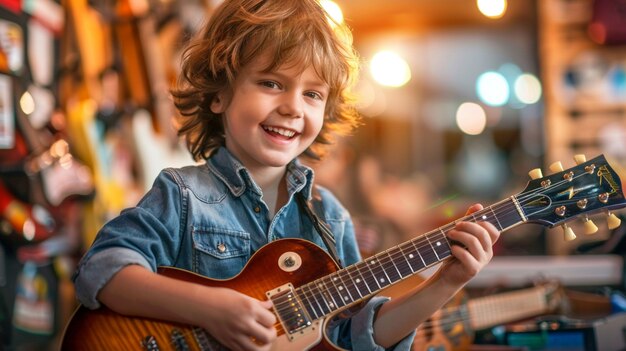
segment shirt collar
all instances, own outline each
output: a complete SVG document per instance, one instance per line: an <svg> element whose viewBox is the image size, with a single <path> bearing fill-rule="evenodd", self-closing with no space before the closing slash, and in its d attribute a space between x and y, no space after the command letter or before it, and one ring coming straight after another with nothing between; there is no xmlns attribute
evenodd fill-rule
<svg viewBox="0 0 626 351"><path fill-rule="evenodd" d="M207 160L207 164L210 170L224 183L234 196L240 196L245 192L246 187L250 187L254 192L260 195L262 194L260 187L255 183L247 169L226 148L222 146ZM314 173L310 167L304 165L296 158L287 165L286 172L287 188L289 195L299 191L304 191L304 195L309 198L311 194L311 184L313 183Z"/></svg>

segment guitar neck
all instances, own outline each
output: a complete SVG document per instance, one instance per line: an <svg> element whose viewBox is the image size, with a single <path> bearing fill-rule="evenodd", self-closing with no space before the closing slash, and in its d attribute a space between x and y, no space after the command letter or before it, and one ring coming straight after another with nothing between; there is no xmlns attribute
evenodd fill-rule
<svg viewBox="0 0 626 351"><path fill-rule="evenodd" d="M451 256L450 243L447 238L446 233L455 227L456 223L460 221L484 221L492 223L499 231L504 231L526 220L515 197L513 196L498 203L448 224L409 241L389 249L355 264L304 285L296 289L295 293L310 316L316 319L322 317L366 299L387 287L416 274L427 268L443 261Z"/></svg>
<svg viewBox="0 0 626 351"><path fill-rule="evenodd" d="M504 293L492 296L473 299L468 302L467 306L470 322L473 330L479 330L505 323L519 320L544 313L550 310L550 306L547 298L548 292L545 286L538 287Z"/></svg>

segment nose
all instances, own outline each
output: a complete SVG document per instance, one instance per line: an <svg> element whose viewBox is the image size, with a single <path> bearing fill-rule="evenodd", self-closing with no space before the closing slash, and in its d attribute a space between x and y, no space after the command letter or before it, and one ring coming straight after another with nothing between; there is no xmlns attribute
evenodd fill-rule
<svg viewBox="0 0 626 351"><path fill-rule="evenodd" d="M295 118L299 118L303 117L304 113L303 102L303 96L298 92L292 91L294 92L286 92L282 95L282 99L279 106L278 111L281 115Z"/></svg>

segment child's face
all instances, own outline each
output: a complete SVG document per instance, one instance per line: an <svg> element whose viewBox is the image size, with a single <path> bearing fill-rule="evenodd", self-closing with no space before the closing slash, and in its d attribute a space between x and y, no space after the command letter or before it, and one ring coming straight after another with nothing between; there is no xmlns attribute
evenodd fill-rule
<svg viewBox="0 0 626 351"><path fill-rule="evenodd" d="M303 71L298 67L283 65L271 73L263 72L268 63L266 55L263 55L244 67L235 81L230 98L222 96L212 102L211 108L214 113L223 113L226 147L251 171L263 169L267 167L283 167L310 146L322 128L326 102L330 88L318 76L312 66Z"/></svg>

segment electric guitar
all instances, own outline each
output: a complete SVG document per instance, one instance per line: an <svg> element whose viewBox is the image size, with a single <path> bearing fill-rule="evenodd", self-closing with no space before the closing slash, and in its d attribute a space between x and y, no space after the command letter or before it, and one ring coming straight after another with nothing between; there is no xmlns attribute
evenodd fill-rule
<svg viewBox="0 0 626 351"><path fill-rule="evenodd" d="M284 239L275 241L263 247L253 255L241 273L229 280L214 280L176 268L162 267L157 273L176 279L214 287L228 287L260 300L271 299L278 322L275 327L278 336L271 350L337 349L329 339L326 332L332 320L342 312L347 312L381 291L451 257L451 244L445 234L455 227L455 221L340 270L326 252L311 242L300 239ZM579 216L589 223L588 215L605 211L609 216L609 226L619 225L617 217L609 211L626 206L620 179L602 155L587 161L579 154L576 167L564 170L555 163L550 169L559 171L542 178L539 168L530 172L531 180L524 191L462 218L457 221L488 221L503 231L524 223L538 223L547 227L564 226L567 240L576 237L565 222ZM214 338L201 328L145 318L123 316L104 307L92 311L80 306L66 327L61 350L225 350Z"/></svg>
<svg viewBox="0 0 626 351"><path fill-rule="evenodd" d="M547 282L533 287L506 292L467 300L463 293L455 295L455 297L428 320L418 327L411 351L435 351L467 350L474 339L475 331L482 330L502 324L521 320L555 311L564 307L565 297L565 290L556 282Z"/></svg>

